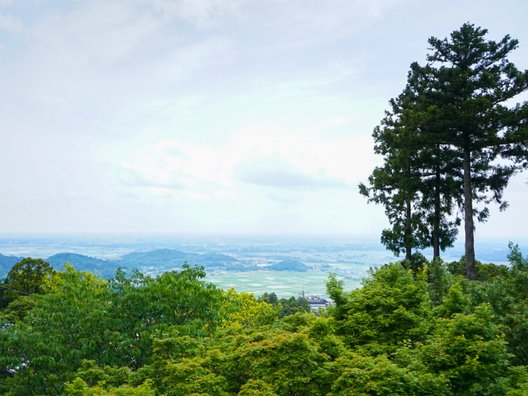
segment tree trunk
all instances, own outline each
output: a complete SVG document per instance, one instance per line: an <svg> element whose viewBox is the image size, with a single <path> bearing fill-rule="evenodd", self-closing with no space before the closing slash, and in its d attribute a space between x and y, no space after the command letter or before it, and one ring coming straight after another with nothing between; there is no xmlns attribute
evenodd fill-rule
<svg viewBox="0 0 528 396"><path fill-rule="evenodd" d="M464 149L463 172L464 170L464 210L465 232L465 251L466 273L467 278L471 280L476 279L475 262L474 239L474 227L472 194L471 171L471 158L469 146L468 144Z"/></svg>
<svg viewBox="0 0 528 396"><path fill-rule="evenodd" d="M406 246L406 260L411 260L412 256L412 248L410 246Z"/></svg>
<svg viewBox="0 0 528 396"><path fill-rule="evenodd" d="M433 260L440 257L440 220L441 216L440 209L441 211L440 198L440 188L441 178L440 171L438 165L435 168L435 183L434 187L435 191L434 200L434 220L432 237L433 251Z"/></svg>
<svg viewBox="0 0 528 396"><path fill-rule="evenodd" d="M411 207L411 201L407 199L406 204L406 222L405 239L406 259L410 261L412 254L412 248L413 240L411 220L411 214L412 216Z"/></svg>

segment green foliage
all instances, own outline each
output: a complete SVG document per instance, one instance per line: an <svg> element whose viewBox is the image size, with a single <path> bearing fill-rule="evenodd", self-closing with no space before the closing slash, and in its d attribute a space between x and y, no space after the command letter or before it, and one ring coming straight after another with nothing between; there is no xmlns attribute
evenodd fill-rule
<svg viewBox="0 0 528 396"><path fill-rule="evenodd" d="M497 326L493 322L493 314L490 305L482 305L475 308L474 312L469 314L459 313L454 315L450 318L438 319L435 330L430 340L418 350L422 357L422 361L430 372L441 374L447 377L455 394L490 395L504 394L503 383L500 379L508 376L508 356L506 344Z"/></svg>
<svg viewBox="0 0 528 396"><path fill-rule="evenodd" d="M310 315L298 314L285 318L285 322L277 322L273 327L263 326L256 328L239 328L227 327L220 330L214 337L201 339L175 334L154 341L154 349L157 360L144 369L150 378L159 378L158 389L164 394L212 393L210 389L216 389L214 394L250 394L260 388L265 394L294 395L325 394L329 389L329 377L324 375L324 363L332 361L344 352L344 346L340 340L335 337L331 320Z"/></svg>
<svg viewBox="0 0 528 396"><path fill-rule="evenodd" d="M270 293L266 292L258 298L259 300L260 301L265 302L267 303L275 306L279 304L279 300L275 293L274 292Z"/></svg>
<svg viewBox="0 0 528 396"><path fill-rule="evenodd" d="M375 153L383 156L384 164L374 169L368 180L368 185L360 184L360 193L368 198L368 201L383 205L391 227L382 231L381 241L386 247L397 255L404 252L406 260L411 260L412 250L433 246L434 258L439 257L440 251L452 245L457 234L458 218L451 219L454 209L454 203L460 201L460 193L456 188L456 179L460 177L460 166L454 166L455 156L435 142L429 142L434 129L431 125L424 126L419 124L422 98L415 85L415 77L411 71L408 78L408 83L401 95L390 101L391 110L387 112L380 125L374 129Z"/></svg>
<svg viewBox="0 0 528 396"><path fill-rule="evenodd" d="M162 381L162 388L165 395L204 395L213 394L221 396L230 394L226 391L228 383L224 377L215 373L207 367L207 362L204 358L195 357L193 358L188 358L173 362L167 362L163 370Z"/></svg>
<svg viewBox="0 0 528 396"><path fill-rule="evenodd" d="M427 321L431 313L430 304L427 293L427 284L423 276L415 278L410 271L406 270L399 264L390 264L383 267L374 274L371 279L366 280L362 288L352 291L347 297L343 306L338 308L345 312L344 316L338 324L339 333L343 335L350 345L357 346L363 345L374 351L384 352L392 350L404 340L421 340L425 335L427 328Z"/></svg>
<svg viewBox="0 0 528 396"><path fill-rule="evenodd" d="M271 304L279 309L279 317L281 318L299 313L311 311L308 301L302 297L294 298L296 297L284 298L278 299L275 293L265 293L257 299L260 301L265 302Z"/></svg>
<svg viewBox="0 0 528 396"><path fill-rule="evenodd" d="M526 304L521 295L524 290L508 287L518 275L518 266L509 267L488 265L482 282L470 282L461 276L453 276L439 259L426 265L426 275L418 273L414 276L396 263L382 267L365 282L363 288L344 295L347 299L330 312L335 317L337 331L352 348L356 361L352 361L343 354L335 363L337 379L332 385L333 394L457 394L480 395L521 394L526 388L525 368L514 364L525 364L527 348ZM517 249L512 256L517 262L522 262Z"/></svg>
<svg viewBox="0 0 528 396"><path fill-rule="evenodd" d="M34 300L31 296L25 295L21 295L10 302L4 310L5 318L11 323L18 322L22 320L29 311L33 308L35 304Z"/></svg>
<svg viewBox="0 0 528 396"><path fill-rule="evenodd" d="M493 299L496 301L503 302L501 313L504 319L503 322L508 330L506 336L510 352L514 355L513 362L528 366L528 264L528 260L523 257L518 246L511 243L509 243L510 251L509 257L511 269L508 277L502 288L503 294Z"/></svg>
<svg viewBox="0 0 528 396"><path fill-rule="evenodd" d="M475 261L475 279L482 281L489 281L493 279L507 276L508 268L505 266L490 264L485 264ZM454 275L465 275L467 264L464 256L458 261L452 262L447 264L449 271Z"/></svg>
<svg viewBox="0 0 528 396"><path fill-rule="evenodd" d="M121 271L111 283L88 273L79 272L67 265L63 272L54 273L52 278L46 279L43 285L44 294L31 296L33 306L22 323L13 327L17 331L2 332L2 336L13 335L2 339L0 345L4 353L7 366L19 363L22 357L30 362L28 369L19 371L7 381L11 390L21 393L50 394L61 388L63 383L73 379L73 374L85 359L93 360L99 364L137 369L145 364L152 357L152 338L170 326L177 326L181 332L194 335L207 334L221 322L223 312L221 308L223 297L222 292L210 284L201 281L204 275L203 269L186 267L180 272L166 273L154 279L137 273L128 278Z"/></svg>
<svg viewBox="0 0 528 396"><path fill-rule="evenodd" d="M410 270L415 274L419 274L424 268L428 263L428 261L423 254L416 252L418 253L415 253L408 259L403 260L401 263L404 268Z"/></svg>
<svg viewBox="0 0 528 396"><path fill-rule="evenodd" d="M373 136L376 142L376 153L384 155L385 162L384 166L375 168L368 180L369 185L359 184L360 193L368 198L368 202L372 202L383 205L392 228L383 230L381 236L381 242L391 251L395 254L406 253L406 258L410 258L412 249L427 247L427 235L424 229L423 218L416 209L416 205L413 204L418 194L419 177L416 176L416 172L412 164L416 163L410 151L401 146L392 145L386 142L393 142L393 137L399 133L404 133L399 127L394 125L392 121L393 115L388 114L384 122L385 128L375 128ZM393 111L397 111L398 106L393 102Z"/></svg>
<svg viewBox="0 0 528 396"><path fill-rule="evenodd" d="M448 290L450 284L452 280L452 276L448 272L444 263L440 258L436 258L430 262L427 266L427 275L428 291L432 302L435 306L440 304Z"/></svg>
<svg viewBox="0 0 528 396"><path fill-rule="evenodd" d="M301 297L296 298L292 296L288 299L280 299L279 301L281 308L280 317L283 317L296 314L297 313L303 313L310 312L310 307L308 302L305 298Z"/></svg>
<svg viewBox="0 0 528 396"><path fill-rule="evenodd" d="M242 382L246 382L252 379L260 379L273 386L277 394L281 395L324 394L329 391L329 386L333 379L327 366L346 351L343 342L335 335L332 321L312 314L308 315L297 314L284 319L284 330L273 330L264 334L255 333L247 338L237 340L238 348L232 352L232 360L239 363L233 367L236 378L243 374Z"/></svg>
<svg viewBox="0 0 528 396"><path fill-rule="evenodd" d="M346 313L345 305L346 305L347 298L344 292L343 287L344 282L342 280L338 280L334 273L330 273L326 285L327 293L334 302L334 305L331 305L328 310L336 319L341 320L345 317Z"/></svg>
<svg viewBox="0 0 528 396"><path fill-rule="evenodd" d="M353 354L344 358L339 359L335 365L338 377L333 384L330 395L334 396L343 395L433 395L438 396L451 394L446 379L442 376L437 376L427 373L417 372L407 367L403 367L393 362L385 355L380 355L375 357Z"/></svg>
<svg viewBox="0 0 528 396"><path fill-rule="evenodd" d="M19 393L52 394L75 371L83 359L94 359L105 363L113 353L111 340L112 320L108 313L111 294L106 282L88 273L80 273L67 266L64 272L55 273L51 279L47 279L43 287L47 294L33 295L35 305L21 324L13 326L16 330L16 336L8 340L4 347L8 356L14 358L22 356L30 362L27 369L19 371L12 379L12 389Z"/></svg>
<svg viewBox="0 0 528 396"><path fill-rule="evenodd" d="M265 382L257 379L258 380L250 380L245 384L241 388L240 393L239 391L238 396L278 396L274 391L272 386Z"/></svg>
<svg viewBox="0 0 528 396"><path fill-rule="evenodd" d="M231 355L236 362L236 372L248 379L261 379L273 385L279 395L307 395L320 394L321 389L315 374L319 369L320 365L330 359L319 352L316 343L310 339L308 335L303 333L275 332L264 339L246 343L237 348Z"/></svg>
<svg viewBox="0 0 528 396"><path fill-rule="evenodd" d="M100 383L90 388L81 378L76 378L76 379L65 384L64 391L67 396L156 396L156 391L151 386L149 381L136 387L128 385L124 385L117 387L109 387L104 383Z"/></svg>
<svg viewBox="0 0 528 396"><path fill-rule="evenodd" d="M509 262L514 270L523 271L528 271L528 259L524 258L518 244L514 244L513 242L509 242L508 246L510 250L508 257Z"/></svg>
<svg viewBox="0 0 528 396"><path fill-rule="evenodd" d="M284 302L272 293L256 298L251 294L220 290L203 281L204 269L185 266L180 272L170 272L155 278L136 272L129 275L120 270L111 282L66 265L65 270L43 280L40 293L17 298L11 305L25 305L25 314L12 320L11 315L19 310L4 310L0 316L0 393L8 395L56 394L77 395L285 395L524 395L528 387L528 299L526 288L528 266L518 247L511 243L510 266L483 266L481 280L472 281L451 272L461 264L447 266L439 258L430 263L420 254L402 263L387 264L373 271L360 289L345 293L342 282L330 275L327 287L335 305L323 316L293 310L282 317Z"/></svg>
<svg viewBox="0 0 528 396"><path fill-rule="evenodd" d="M455 314L462 313L469 313L472 308L470 295L467 292L467 284L462 277L459 276L454 278L446 294L442 300L442 302L437 309L439 316L446 317L450 317Z"/></svg>
<svg viewBox="0 0 528 396"><path fill-rule="evenodd" d="M266 302L260 298L257 300L253 294L245 293L237 293L235 290L231 289L225 293L226 299L224 303L227 314L225 320L225 326L240 328L258 327L271 324L276 320L281 312L281 306L276 297L271 299L275 304Z"/></svg>
<svg viewBox="0 0 528 396"><path fill-rule="evenodd" d="M3 280L0 284L0 309L4 308L21 297L28 296L35 293L39 294L43 293L43 285L48 278L51 277L54 271L48 263L41 259L25 258L15 264L8 273L7 279ZM18 318L23 316L27 310L25 304L19 304L11 308L13 318Z"/></svg>

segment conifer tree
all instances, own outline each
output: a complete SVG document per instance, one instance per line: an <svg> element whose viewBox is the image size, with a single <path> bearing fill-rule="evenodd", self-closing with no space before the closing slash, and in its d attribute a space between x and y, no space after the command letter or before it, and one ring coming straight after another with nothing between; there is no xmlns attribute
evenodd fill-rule
<svg viewBox="0 0 528 396"><path fill-rule="evenodd" d="M440 257L440 252L453 245L457 234L457 228L460 223L460 219L454 212L457 206L462 206L462 193L458 188L462 180L462 162L449 146L443 143L437 138L443 131L442 121L435 112L430 112L431 104L422 93L424 84L428 83L419 69L412 67L408 75L408 81L404 93L406 100L402 110L402 122L413 132L407 136L405 143L417 153L415 160L417 166L420 170L420 200L418 204L423 220L427 226L430 240L428 246L433 246L433 259Z"/></svg>
<svg viewBox="0 0 528 396"><path fill-rule="evenodd" d="M469 279L475 279L474 220L485 221L489 216L488 204L494 201L500 204L501 211L507 207L507 202L503 201L503 192L511 176L517 171L528 166L528 102L511 105L516 96L528 89L528 71L520 71L508 59L509 54L519 43L508 35L498 42L484 40L488 30L467 23L444 39L430 38L431 51L427 56L427 65L421 66L415 62L411 66L404 92L395 100L391 101L391 109L373 135L376 142L375 152L384 156L384 166L376 168L369 179L370 187L360 184L360 192L374 202L383 204L393 228L383 232L382 242L393 251L395 246L404 246L408 256L410 247L416 248L432 246L436 258L445 247L452 246L460 219L453 214L455 207L462 208L464 221L466 274ZM428 235L429 240L424 242L424 235ZM390 244L400 240L400 245Z"/></svg>
<svg viewBox="0 0 528 396"><path fill-rule="evenodd" d="M488 204L494 201L500 204L501 211L508 206L503 200L503 192L511 176L525 164L528 156L528 103L509 105L515 97L528 89L528 71L520 71L508 59L508 55L518 46L518 41L506 36L498 42L484 40L488 30L466 23L448 38L440 39L433 37L429 39L431 50L427 57L427 64L423 67L415 63L411 66L412 74L418 77L412 83L420 102L419 123L425 132L423 143L428 147L441 146L451 159L448 168L455 169L462 164L462 178L458 190L463 193L462 205L464 213L466 274L469 279L475 279L474 220L485 221L489 215ZM485 204L481 207L476 206L480 202Z"/></svg>
<svg viewBox="0 0 528 396"><path fill-rule="evenodd" d="M411 70L408 79L409 83L399 97L390 101L391 108L373 134L375 142L375 152L384 156L384 166L375 168L369 179L369 186L360 183L360 193L368 197L369 201L384 205L386 214L393 228L383 230L381 240L385 246L396 254L405 251L407 260L411 258L412 250L433 246L434 258L441 256L439 251L453 245L456 235L457 218L451 218L455 203L459 198L454 187L457 173L449 169L448 152L439 145L425 145L427 137L423 124L423 117L419 117L422 104L413 84L416 80Z"/></svg>
<svg viewBox="0 0 528 396"><path fill-rule="evenodd" d="M375 168L368 180L369 186L362 183L359 186L361 194L367 197L368 201L384 205L386 214L392 227L382 231L381 242L395 254L405 253L405 259L411 259L412 249L427 247L427 237L422 216L416 211L417 207L416 203L419 192L420 180L415 160L416 152L405 143L408 139L409 129L401 122L403 95L390 101L391 110L374 130L373 135L375 142L375 152L384 157L384 165Z"/></svg>

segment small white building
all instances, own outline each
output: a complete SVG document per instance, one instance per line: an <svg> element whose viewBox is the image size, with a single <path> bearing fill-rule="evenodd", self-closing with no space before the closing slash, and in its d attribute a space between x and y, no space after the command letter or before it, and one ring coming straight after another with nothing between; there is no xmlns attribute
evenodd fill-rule
<svg viewBox="0 0 528 396"><path fill-rule="evenodd" d="M317 312L322 309L326 309L327 308L329 304L327 300L322 298L318 296L310 296L306 298L312 311Z"/></svg>

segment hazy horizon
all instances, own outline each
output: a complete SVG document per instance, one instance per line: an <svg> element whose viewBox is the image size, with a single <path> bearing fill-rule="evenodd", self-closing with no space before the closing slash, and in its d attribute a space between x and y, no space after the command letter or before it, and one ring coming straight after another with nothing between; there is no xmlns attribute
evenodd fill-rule
<svg viewBox="0 0 528 396"><path fill-rule="evenodd" d="M144 238L148 239L157 238L193 238L200 239L223 238L234 238L238 239L251 238L259 238L277 240L282 238L293 239L303 238L320 240L331 239L364 240L370 242L380 242L381 229L379 234L371 233L372 234L351 233L322 234L312 233L238 233L219 233L197 232L192 233L148 232L90 232L0 232L0 238L20 237L41 238L103 238L109 236L127 238ZM477 239L487 242L494 242L513 241L528 242L528 237L502 236L498 237L492 236L481 236ZM464 235L460 233L456 239L455 244L464 243Z"/></svg>

